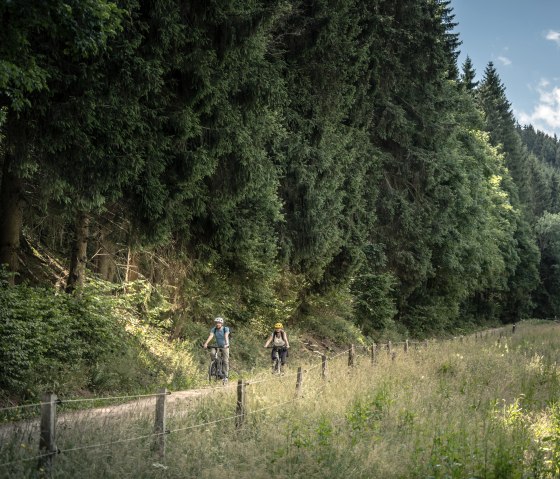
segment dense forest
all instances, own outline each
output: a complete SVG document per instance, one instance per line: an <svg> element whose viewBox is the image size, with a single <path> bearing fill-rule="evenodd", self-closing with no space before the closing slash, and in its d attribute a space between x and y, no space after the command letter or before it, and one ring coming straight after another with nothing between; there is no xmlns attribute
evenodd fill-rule
<svg viewBox="0 0 560 479"><path fill-rule="evenodd" d="M517 123L496 68L489 62L479 82L470 58L458 66L461 41L449 0L206 0L17 0L0 2L0 263L5 264L2 289L49 286L61 294L76 295L92 277L117 286L141 278L171 295L174 306L170 329L173 337L181 337L186 324L224 314L232 324L244 325L259 318L299 324L324 314L355 323L366 334L392 329L419 337L468 325L514 322L525 317L553 318L560 314L560 145L556 138ZM41 275L30 259L59 265L55 278Z"/></svg>

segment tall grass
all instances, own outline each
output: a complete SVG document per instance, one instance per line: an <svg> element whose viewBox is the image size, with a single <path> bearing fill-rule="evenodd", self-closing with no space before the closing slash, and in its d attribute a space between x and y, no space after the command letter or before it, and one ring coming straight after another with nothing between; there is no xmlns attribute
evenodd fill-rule
<svg viewBox="0 0 560 479"><path fill-rule="evenodd" d="M216 478L274 477L369 478L553 478L560 476L560 385L558 363L560 352L560 327L556 324L538 324L524 323L509 337L490 336L476 340L472 337L411 348L407 355L400 349L394 361L383 351L373 365L366 353L358 358L355 368L348 368L346 355L330 360L326 380L321 379L320 360L306 366L301 398L295 395L295 363L282 378L265 375L249 379L246 392L248 414L242 428L236 431L234 418L236 402L235 385L214 390L210 394L180 401L169 401L167 419L168 430L166 457L162 461L151 448L152 438L138 439L77 450L84 441L84 431L67 432L60 449L74 449L56 457L55 477ZM151 432L151 420L139 412L128 422L130 430L111 434L111 423L107 421L104 434L87 435L87 443L114 438L135 438ZM11 477L24 477L32 473L33 463L10 468ZM115 416L115 428L121 428L122 420Z"/></svg>

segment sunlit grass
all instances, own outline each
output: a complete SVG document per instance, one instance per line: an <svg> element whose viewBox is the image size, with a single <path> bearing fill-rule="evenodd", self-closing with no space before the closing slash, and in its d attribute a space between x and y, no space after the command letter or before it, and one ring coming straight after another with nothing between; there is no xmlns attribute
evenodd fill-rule
<svg viewBox="0 0 560 479"><path fill-rule="evenodd" d="M389 478L552 478L560 476L560 386L558 360L560 353L560 327L556 324L539 325L522 323L513 336L510 330L485 337L417 345L413 345L406 355L400 345L393 361L384 350L379 353L375 365L365 352L358 357L354 368L348 368L346 354L329 361L326 381L321 378L320 356L311 364L304 365L302 396L296 396L296 364L292 364L284 377L261 375L258 379L246 378L247 415L242 429L235 429L236 384L214 390L210 394L182 401L168 401L166 454L163 460L152 447L153 437L117 442L123 439L152 434L152 421L148 412L129 419L130 427L115 434L110 423L105 423L106 431L86 434L89 444L104 439L112 445L61 453L56 459L54 477L120 477L211 478L225 476L232 478L256 477ZM17 473L25 478L26 469L18 466ZM74 447L84 440L75 438Z"/></svg>

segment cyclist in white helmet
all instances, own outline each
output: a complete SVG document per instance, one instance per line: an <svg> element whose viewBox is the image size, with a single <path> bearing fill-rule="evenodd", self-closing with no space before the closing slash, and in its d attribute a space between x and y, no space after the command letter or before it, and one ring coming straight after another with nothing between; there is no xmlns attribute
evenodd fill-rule
<svg viewBox="0 0 560 479"><path fill-rule="evenodd" d="M228 327L224 326L224 320L221 316L214 319L215 326L211 330L209 335L203 346L206 350L210 341L215 338L217 346L222 349L222 355L224 379L224 383L228 382L229 364L229 337L230 331ZM216 348L211 348L210 352L213 358L217 352Z"/></svg>

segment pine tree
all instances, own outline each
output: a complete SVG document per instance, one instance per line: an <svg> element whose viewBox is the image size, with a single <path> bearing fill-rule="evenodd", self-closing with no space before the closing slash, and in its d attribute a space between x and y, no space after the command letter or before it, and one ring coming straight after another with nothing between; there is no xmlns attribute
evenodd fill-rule
<svg viewBox="0 0 560 479"><path fill-rule="evenodd" d="M375 194L372 179L376 159L366 133L369 116L367 105L370 89L372 39L371 24L374 20L373 7L351 0L300 2L289 24L294 34L284 37L285 46L286 82L290 103L284 112L287 135L281 152L284 171L280 186L285 221L280 230L281 257L296 271L305 274L313 288L346 282L363 257L361 247L366 231L363 226L368 221L366 192L372 198Z"/></svg>
<svg viewBox="0 0 560 479"><path fill-rule="evenodd" d="M511 105L506 96L505 89L492 62L489 62L485 70L484 76L477 93L480 106L485 115L485 130L489 132L492 145L501 145L506 158L506 164L522 197L527 197L524 188L524 173L525 156L520 138L516 128L516 122L512 112Z"/></svg>
<svg viewBox="0 0 560 479"><path fill-rule="evenodd" d="M434 17L440 19L440 26L444 41L446 53L448 60L448 78L455 80L458 78L459 73L457 67L457 59L460 53L459 48L462 43L459 33L457 33L453 30L458 26L458 22L454 22L455 16L451 4L451 0L436 0L434 3L436 10L434 13Z"/></svg>
<svg viewBox="0 0 560 479"><path fill-rule="evenodd" d="M478 81L475 81L476 76L476 72L472 64L472 62L469 56L467 56L462 66L462 72L460 82L461 86L468 91L473 92L477 87L479 83Z"/></svg>
<svg viewBox="0 0 560 479"><path fill-rule="evenodd" d="M521 315L530 313L532 303L530 298L531 292L538 286L538 272L539 252L524 209L522 205L529 205L531 201L526 172L528 163L528 154L522 143L512 111L511 106L505 95L505 89L491 61L486 68L484 78L477 92L477 97L480 107L485 115L485 130L489 132L491 143L502 150L505 158L506 165L513 180L506 188L514 208L521 210L523 214L516 217L516 225L515 236L517 243L516 251L510 254L512 259L508 264L509 269L508 278L508 296L504 300L505 307L502 318L506 321L516 321ZM514 261L514 253L518 257L518 261Z"/></svg>
<svg viewBox="0 0 560 479"><path fill-rule="evenodd" d="M3 26L0 44L0 67L6 74L0 76L0 105L5 108L3 130L5 153L2 160L3 166L0 213L0 263L7 263L12 270L17 270L17 256L23 216L23 208L26 203L25 184L42 177L51 182L52 178L41 166L44 154L43 145L52 153L58 153L45 129L53 118L46 114L51 101L58 95L68 95L66 88L70 79L63 70L67 65L75 65L75 71L106 51L107 40L115 36L120 26L121 12L113 2L98 0L93 2L79 2L71 9L62 1L46 2L3 2L0 8L0 16ZM62 91L57 90L56 83L62 85Z"/></svg>

